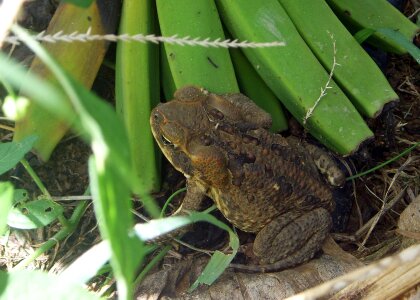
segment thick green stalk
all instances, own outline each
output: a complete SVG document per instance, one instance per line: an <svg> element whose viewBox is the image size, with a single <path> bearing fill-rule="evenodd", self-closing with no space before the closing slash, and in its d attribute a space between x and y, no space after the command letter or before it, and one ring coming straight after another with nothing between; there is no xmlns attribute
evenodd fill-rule
<svg viewBox="0 0 420 300"><path fill-rule="evenodd" d="M116 69L116 94L117 110L123 117L128 134L134 170L147 192L156 191L160 188L160 163L161 157L160 152L156 147L150 128L149 119L151 110L159 101L159 46L151 43L142 43L119 41L117 46ZM124 0L120 28L120 33L135 34L139 33L148 34L156 33L156 19L155 4L153 0Z"/></svg>
<svg viewBox="0 0 420 300"><path fill-rule="evenodd" d="M331 7L340 19L349 27L356 31L358 31L364 28L375 29L389 28L396 31L397 31L406 37L411 42L415 36L420 32L420 27L413 23L386 0L353 0L349 1L339 0L325 0ZM406 49L402 47L394 40L379 32L376 32L367 40L376 45L383 48L388 51L394 52L400 54L408 53Z"/></svg>
<svg viewBox="0 0 420 300"><path fill-rule="evenodd" d="M183 46L172 44L165 44L164 46L174 85L176 89L180 88L187 85L196 85L204 88L214 93L232 93L239 92L232 63L229 55L229 51L225 48L220 48L193 46ZM189 36L195 38L215 40L216 38L224 39L224 35L220 19L215 5L213 0L156 0L161 33L165 36L170 36L177 35L181 37ZM168 84L164 81L164 85Z"/></svg>
<svg viewBox="0 0 420 300"><path fill-rule="evenodd" d="M226 26L234 38L257 42L281 41L286 43L285 47L265 48L248 48L243 50L248 59L259 74L271 89L298 121L305 125L309 132L329 148L341 154L347 155L357 150L361 143L374 136L347 97L335 83L331 81L325 95L320 98L321 88L324 88L329 80L328 74L305 43L288 16L277 0L259 0L249 1L217 0L218 9ZM312 115L308 118L307 113L314 108ZM320 97L319 104L315 104Z"/></svg>
<svg viewBox="0 0 420 300"><path fill-rule="evenodd" d="M333 66L334 57L339 65L334 71L333 77L361 114L368 117L375 117L381 113L385 105L394 102L398 100L398 96L394 91L377 65L356 41L327 5L324 0L279 0L293 22L302 37L325 68L330 72Z"/></svg>

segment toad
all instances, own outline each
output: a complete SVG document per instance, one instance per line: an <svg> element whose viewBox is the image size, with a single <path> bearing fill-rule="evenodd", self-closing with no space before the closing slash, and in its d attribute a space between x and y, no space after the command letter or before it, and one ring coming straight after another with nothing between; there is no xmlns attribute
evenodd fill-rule
<svg viewBox="0 0 420 300"><path fill-rule="evenodd" d="M330 213L335 207L330 187L321 176L320 170L332 185L341 185L344 180L344 175L329 156L319 148L294 138L285 138L269 131L272 121L270 115L261 109L250 99L240 93L217 95L195 86L187 86L175 92L174 99L155 107L151 113L150 121L153 135L162 151L171 164L187 178L187 191L182 204L175 214L181 214L191 210L198 210L204 197L210 197L227 220L242 231L256 233L253 250L260 263L258 267L248 266L247 271L267 271L285 269L309 260L319 251L332 225Z"/></svg>

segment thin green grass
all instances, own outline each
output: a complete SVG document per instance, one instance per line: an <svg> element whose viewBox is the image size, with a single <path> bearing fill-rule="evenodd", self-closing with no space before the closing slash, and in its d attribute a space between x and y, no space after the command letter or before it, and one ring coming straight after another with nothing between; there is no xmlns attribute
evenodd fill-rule
<svg viewBox="0 0 420 300"><path fill-rule="evenodd" d="M350 176L346 178L347 181L356 179L371 173L386 166L387 165L395 161L409 153L418 146L420 145L420 142L418 142L406 149L402 152L396 156L372 168L363 172Z"/></svg>

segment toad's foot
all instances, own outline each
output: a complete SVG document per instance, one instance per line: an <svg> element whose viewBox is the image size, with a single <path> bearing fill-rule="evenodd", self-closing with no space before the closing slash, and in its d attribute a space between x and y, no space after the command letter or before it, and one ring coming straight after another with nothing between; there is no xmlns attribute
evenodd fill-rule
<svg viewBox="0 0 420 300"><path fill-rule="evenodd" d="M323 208L318 208L303 214L299 214L295 212L290 212L280 216L273 220L268 224L258 233L254 243L253 250L255 254L260 260L260 265L246 265L230 264L233 268L247 272L269 272L278 271L298 265L311 259L321 248L323 242L327 236L331 227L331 218L327 210Z"/></svg>

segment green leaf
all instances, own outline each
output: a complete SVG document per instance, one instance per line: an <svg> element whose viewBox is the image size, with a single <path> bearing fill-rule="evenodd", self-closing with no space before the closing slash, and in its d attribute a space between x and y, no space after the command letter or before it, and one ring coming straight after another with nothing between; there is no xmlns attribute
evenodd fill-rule
<svg viewBox="0 0 420 300"><path fill-rule="evenodd" d="M32 201L19 206L20 207L15 208L10 212L8 217L7 224L11 227L22 229L31 229L40 228L49 224L57 218L63 211L62 206L56 203L50 199L41 199Z"/></svg>
<svg viewBox="0 0 420 300"><path fill-rule="evenodd" d="M400 32L389 28L379 28L377 31L395 42L401 47L405 49L416 61L419 65L420 63L420 49L418 48Z"/></svg>
<svg viewBox="0 0 420 300"><path fill-rule="evenodd" d="M369 28L365 28L358 31L358 32L354 34L354 37L359 44L361 44L366 40L372 35L376 32L376 30Z"/></svg>
<svg viewBox="0 0 420 300"><path fill-rule="evenodd" d="M0 300L8 300L6 299L20 300L29 299L34 300L55 299L68 300L72 299L88 300L101 299L93 293L89 292L80 285L72 284L65 281L59 280L57 276L40 271L32 270L25 270L8 273L0 271Z"/></svg>
<svg viewBox="0 0 420 300"><path fill-rule="evenodd" d="M134 278L134 273L145 254L143 244L133 235L129 235L133 225L133 218L131 212L131 205L130 190L127 182L122 181L117 173L110 165L109 156L103 160L95 156L90 158L89 163L89 169L90 185L94 203L95 213L97 217L100 231L103 238L108 240L111 251L111 263L117 282L117 286L120 299L132 299L132 285Z"/></svg>
<svg viewBox="0 0 420 300"><path fill-rule="evenodd" d="M0 182L0 234L1 236L4 232L6 228L7 221L7 217L9 212L12 207L13 196L14 190L13 185L9 182Z"/></svg>
<svg viewBox="0 0 420 300"><path fill-rule="evenodd" d="M80 7L86 8L90 6L93 2L95 0L61 0L64 2L70 3Z"/></svg>
<svg viewBox="0 0 420 300"><path fill-rule="evenodd" d="M29 195L27 191L24 189L15 189L14 192L13 199L13 203L14 205L25 202L26 201L29 199Z"/></svg>
<svg viewBox="0 0 420 300"><path fill-rule="evenodd" d="M211 285L223 272L229 265L233 259L236 254L225 254L219 251L215 251L205 268L200 275L189 289L190 292L197 288L200 284L204 284Z"/></svg>
<svg viewBox="0 0 420 300"><path fill-rule="evenodd" d="M365 28L355 33L354 38L361 44L372 35L376 32L380 33L384 36L388 38L396 43L401 47L407 51L416 61L416 62L420 64L420 49L418 48L400 32L389 28L380 28L376 30L369 28Z"/></svg>
<svg viewBox="0 0 420 300"><path fill-rule="evenodd" d="M14 167L24 156L24 155L30 151L37 138L36 136L30 136L19 142L14 142L0 143L0 175L6 172Z"/></svg>
<svg viewBox="0 0 420 300"><path fill-rule="evenodd" d="M236 234L231 230L229 226L218 220L214 217L207 214L203 215L206 216L205 221L209 222L229 232L229 245L232 250L231 254L225 254L217 250L213 255L203 271L197 279L190 288L189 291L192 291L197 288L200 284L204 284L211 285L224 271L229 265L235 256L239 247L239 240Z"/></svg>

